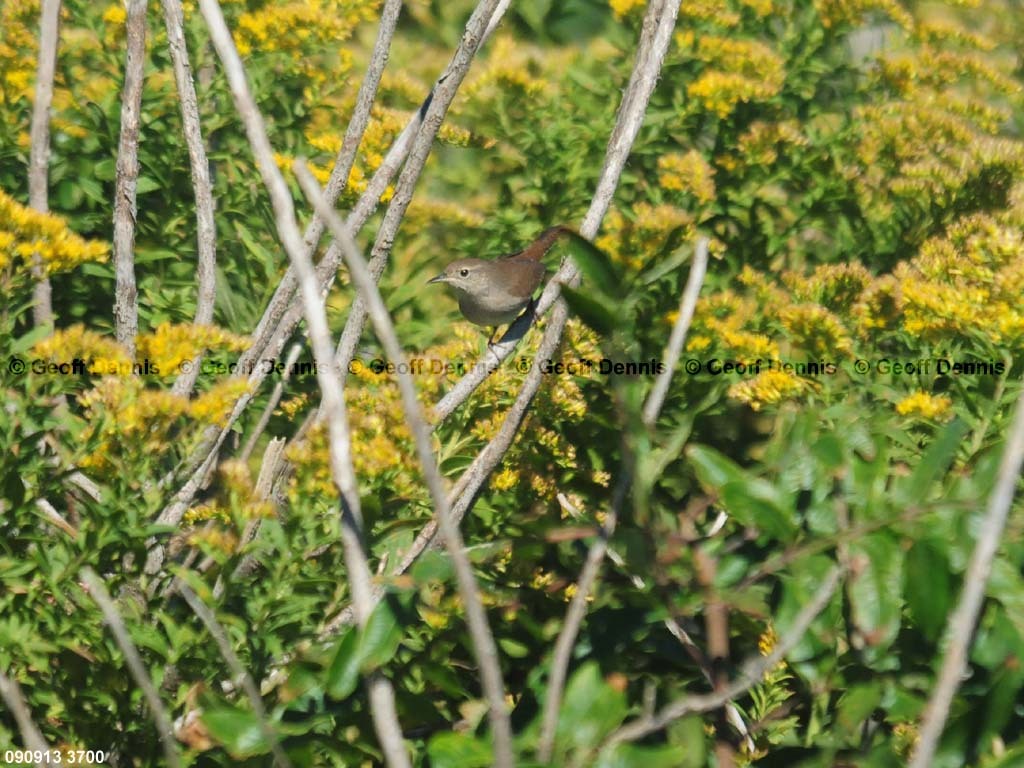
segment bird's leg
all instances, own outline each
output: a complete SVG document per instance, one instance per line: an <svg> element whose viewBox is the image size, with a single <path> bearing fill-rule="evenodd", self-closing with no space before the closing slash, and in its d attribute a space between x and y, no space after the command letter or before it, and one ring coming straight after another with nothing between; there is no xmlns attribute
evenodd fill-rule
<svg viewBox="0 0 1024 768"><path fill-rule="evenodd" d="M535 313L538 305L538 301L536 296L531 296L530 301L524 311L524 312L528 312L533 314L533 318L531 324L537 322L541 317Z"/></svg>

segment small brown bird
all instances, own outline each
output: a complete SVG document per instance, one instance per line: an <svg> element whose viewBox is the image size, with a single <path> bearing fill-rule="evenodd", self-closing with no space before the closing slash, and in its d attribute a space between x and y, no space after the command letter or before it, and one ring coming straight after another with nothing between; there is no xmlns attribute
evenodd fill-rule
<svg viewBox="0 0 1024 768"><path fill-rule="evenodd" d="M461 312L471 323L492 328L490 344L497 326L511 323L528 307L547 270L541 261L559 235L574 231L564 225L548 228L532 243L521 251L492 260L473 258L460 259L449 264L441 274L431 279L428 283L446 283L455 290Z"/></svg>

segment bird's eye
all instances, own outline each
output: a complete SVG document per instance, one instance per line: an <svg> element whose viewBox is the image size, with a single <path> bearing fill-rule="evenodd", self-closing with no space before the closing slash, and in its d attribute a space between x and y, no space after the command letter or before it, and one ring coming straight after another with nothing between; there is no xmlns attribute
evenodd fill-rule
<svg viewBox="0 0 1024 768"><path fill-rule="evenodd" d="M462 268L459 272L460 276L464 277L468 277L470 271L466 268Z"/></svg>

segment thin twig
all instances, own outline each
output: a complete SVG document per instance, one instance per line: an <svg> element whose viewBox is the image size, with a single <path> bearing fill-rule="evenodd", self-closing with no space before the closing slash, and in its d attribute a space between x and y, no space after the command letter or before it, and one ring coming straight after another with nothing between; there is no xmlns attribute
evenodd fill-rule
<svg viewBox="0 0 1024 768"><path fill-rule="evenodd" d="M30 207L42 213L48 212L48 167L50 155L50 115L57 58L61 0L42 0L40 10L40 35L37 59L37 76L30 131L30 154L28 182ZM33 291L33 321L36 327L52 326L54 322L51 285L44 266L38 254L32 254L32 272L36 282Z"/></svg>
<svg viewBox="0 0 1024 768"><path fill-rule="evenodd" d="M259 691L253 678L237 656L225 631L211 610L187 584L180 582L177 589L188 604L204 624L216 642L235 679L239 680L256 716L259 720L261 730L270 747L276 763L280 768L291 768L291 763L281 746L276 733L271 725Z"/></svg>
<svg viewBox="0 0 1024 768"><path fill-rule="evenodd" d="M368 125L381 78L389 57L390 47L402 7L402 0L386 0L382 11L376 39L365 74L360 85L355 106L324 192L332 207L346 187L364 133ZM296 289L295 269L290 265L253 333L255 349L264 347L266 330L275 326L289 304L293 302ZM325 226L322 217L314 215L303 236L311 259L323 234ZM372 212L397 166L392 160L392 172L377 173L380 190L371 198L368 189L358 202ZM356 232L360 227L352 226Z"/></svg>
<svg viewBox="0 0 1024 768"><path fill-rule="evenodd" d="M541 362L552 358L559 344L568 315L564 302L558 303L535 356L535 364L528 373L516 399L510 408L498 433L460 477L450 494L454 522L459 524L483 483L511 446L527 410L542 381ZM598 187L580 231L581 235L590 239L596 235L641 124L664 54L648 61L638 50L637 60L611 135ZM438 420L443 419L459 405L488 374L477 377L470 373L434 407L433 412ZM426 525L403 556L394 574L404 572L429 547L437 532L436 524L432 522ZM665 32L659 25L658 50L666 50L678 8L677 3L669 3L666 12L672 19L672 26L665 22ZM545 294L553 289L557 298L558 279L575 279L579 272L568 260L548 285ZM351 621L351 612L346 610L327 623L320 636L324 638ZM506 340L513 333L520 319L506 334Z"/></svg>
<svg viewBox="0 0 1024 768"><path fill-rule="evenodd" d="M283 438L272 438L264 452L255 489L255 498L259 501L265 501L270 498L274 479L279 465L281 463L286 442ZM257 563L253 553L247 553L231 574L232 581L250 574L255 568ZM257 535L261 522L260 518L249 520L238 543L238 551L242 551ZM214 598L219 600L227 587L223 575L219 575L213 589Z"/></svg>
<svg viewBox="0 0 1024 768"><path fill-rule="evenodd" d="M559 713L569 663L577 634L587 611L587 601L598 575L610 538L616 527L618 511L627 494L629 483L625 472L615 487L611 510L607 513L599 536L589 549L561 630L554 646L551 667L548 677L538 745L538 760L543 763L550 762L555 744L555 739Z"/></svg>
<svg viewBox="0 0 1024 768"><path fill-rule="evenodd" d="M977 541L963 583L963 588L958 605L948 621L947 630L948 643L934 690L923 715L918 740L909 768L925 768L931 764L948 715L950 704L963 678L967 665L967 655L984 598L986 587L1024 461L1024 391L1016 403L1016 412L1003 453L995 485L990 496Z"/></svg>
<svg viewBox="0 0 1024 768"><path fill-rule="evenodd" d="M639 49L636 62L616 119L616 123L609 141L603 168L591 205L580 228L580 235L591 240L595 237L612 198L622 171L645 115L648 101L658 78L664 54L646 59ZM476 365L435 405L433 412L436 422L444 420L469 397L472 393L514 350L531 319L527 315L512 325L499 342L491 346L484 364ZM578 268L568 258L548 283L537 302L534 314L539 317L548 311L558 300L561 285L575 285L579 278ZM667 50L679 5L673 2L665 9L672 19L671 27L658 25L659 38L654 42L657 50ZM545 333L561 336L567 315L563 302L559 302Z"/></svg>
<svg viewBox="0 0 1024 768"><path fill-rule="evenodd" d="M169 49L174 71L184 133L190 161L190 169L195 199L197 228L197 303L193 322L198 325L207 325L213 321L216 292L216 231L214 217L214 205L208 160L202 135L196 91L191 71L185 37L183 31L184 19L180 0L162 0ZM175 394L186 395L192 391L199 373L202 353L192 359L192 365L184 369L175 381L171 391Z"/></svg>
<svg viewBox="0 0 1024 768"><path fill-rule="evenodd" d="M145 51L146 19L146 0L127 0L125 76L121 100L121 123L116 172L113 228L113 250L115 273L115 298L114 313L116 338L134 360L138 321L137 289L134 269L135 253L137 186L139 171L138 151Z"/></svg>
<svg viewBox="0 0 1024 768"><path fill-rule="evenodd" d="M44 516L49 522L62 530L73 538L77 536L78 532L76 528L65 519L53 506L47 499L40 498L36 500L36 505L42 512Z"/></svg>
<svg viewBox="0 0 1024 768"><path fill-rule="evenodd" d="M363 548L360 503L352 461L349 429L341 383L333 374L333 355L327 321L314 270L300 233L287 183L275 162L262 117L252 96L241 60L217 0L200 0L200 8L209 29L212 41L224 68L240 116L273 207L278 234L298 276L307 325L317 364L317 377L328 418L332 475L341 495L342 541L350 588L360 626L365 626L373 609L371 575ZM410 763L395 712L393 688L381 673L373 673L367 681L373 722L388 765L408 767Z"/></svg>
<svg viewBox="0 0 1024 768"><path fill-rule="evenodd" d="M662 359L664 369L657 379L644 405L642 416L644 424L652 428L661 409L686 339L686 334L695 311L707 266L709 242L707 236L701 236L697 242L687 284L680 301L678 317L673 329Z"/></svg>
<svg viewBox="0 0 1024 768"><path fill-rule="evenodd" d="M13 716L21 734L23 744L26 749L44 753L49 752L49 746L33 721L29 708L20 687L15 678L9 678L0 670L0 696ZM47 761L36 761L34 764L42 768L51 764Z"/></svg>
<svg viewBox="0 0 1024 768"><path fill-rule="evenodd" d="M84 567L80 573L82 580L88 588L88 592L101 609L105 620L123 654L130 673L146 698L152 716L156 724L164 752L166 764L172 768L176 768L181 764L173 732L172 722L160 699L156 689L118 611L101 578L90 567Z"/></svg>
<svg viewBox="0 0 1024 768"><path fill-rule="evenodd" d="M353 284L364 299L376 333L389 359L396 365L405 418L410 432L414 437L417 453L436 512L436 517L454 566L460 595L466 614L475 657L480 668L483 690L488 701L494 744L494 765L511 766L514 762L512 750L512 732L507 708L496 643L489 627L474 574L458 526L453 524L440 470L431 445L430 429L422 413L412 377L406 369L405 358L386 307L363 256L340 218L327 203L304 162L296 160L293 170L305 195L330 228L335 241L342 249Z"/></svg>
<svg viewBox="0 0 1024 768"><path fill-rule="evenodd" d="M269 423L271 416L282 398L285 386L291 377L291 371L302 349L301 344L295 343L290 349L288 355L285 360L283 373L273 389L269 399L261 414L256 426L248 438L239 456L242 461L248 460L256 444Z"/></svg>
<svg viewBox="0 0 1024 768"><path fill-rule="evenodd" d="M602 750L611 748L618 743L637 740L665 727L670 723L690 713L703 712L719 709L732 700L738 698L763 679L764 674L775 666L800 642L815 619L826 607L834 595L844 571L841 566L834 566L825 577L812 598L796 616L788 633L782 637L767 656L754 656L743 663L739 677L713 694L683 696L667 705L654 715L643 716L623 726L608 737L602 746Z"/></svg>
<svg viewBox="0 0 1024 768"><path fill-rule="evenodd" d="M554 747L560 707L573 647L586 612L588 599L599 572L609 541L615 530L619 512L631 482L632 473L624 467L613 494L611 508L607 513L600 535L591 546L576 586L575 592L553 652L541 722L537 756L543 762L550 761ZM644 112L663 60L675 23L678 6L675 2L651 0L646 13L634 71L624 98L620 119L632 109ZM704 278L707 252L705 237L699 241L681 303L680 312L671 332L668 356L675 350L675 359L666 364L666 374L656 384L645 403L643 413L649 415L649 423L653 423L661 409L675 366L675 362L685 340ZM599 192L609 186L599 184Z"/></svg>
<svg viewBox="0 0 1024 768"><path fill-rule="evenodd" d="M677 639L700 669L707 682L714 688L715 684L713 670L706 656L689 635L674 618L668 617L663 623L672 635ZM751 732L735 704L730 701L725 706L726 717L743 739L749 753L753 753L756 746L751 736Z"/></svg>
<svg viewBox="0 0 1024 768"><path fill-rule="evenodd" d="M302 303L292 303L292 297L284 290L276 293L253 335L254 343L239 359L239 371L251 370L248 380L249 392L240 396L222 428L210 427L200 444L190 457L182 474L187 478L168 506L160 515L159 523L176 524L200 488L215 459L216 455L232 427L251 401L252 394L266 376L265 368L251 364L262 356L276 358L302 317ZM405 159L437 91L449 76L450 64L408 126L394 143L346 221L351 232L357 233L372 214L391 179ZM323 294L327 292L342 260L340 250L333 243L317 267L317 277ZM492 33L511 0L500 0L484 32L484 39ZM147 561L147 573L156 572L162 562L162 549L153 548ZM386 48L382 55L376 48L373 56L386 55Z"/></svg>
<svg viewBox="0 0 1024 768"><path fill-rule="evenodd" d="M493 29L509 4L506 0L481 0L468 21L459 46L434 90L420 127L414 138L408 157L395 186L395 190L380 227L371 254L369 268L375 281L379 280L385 269L394 241L442 122L456 94L489 30ZM366 307L362 294L355 296L337 350L337 358L340 374L344 377L353 358L366 321Z"/></svg>

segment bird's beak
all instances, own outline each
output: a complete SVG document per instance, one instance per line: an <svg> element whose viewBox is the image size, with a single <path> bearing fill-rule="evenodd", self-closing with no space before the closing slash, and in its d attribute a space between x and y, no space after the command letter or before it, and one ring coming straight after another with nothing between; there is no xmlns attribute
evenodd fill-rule
<svg viewBox="0 0 1024 768"><path fill-rule="evenodd" d="M427 281L428 284L442 282L446 282L447 276L443 273Z"/></svg>

